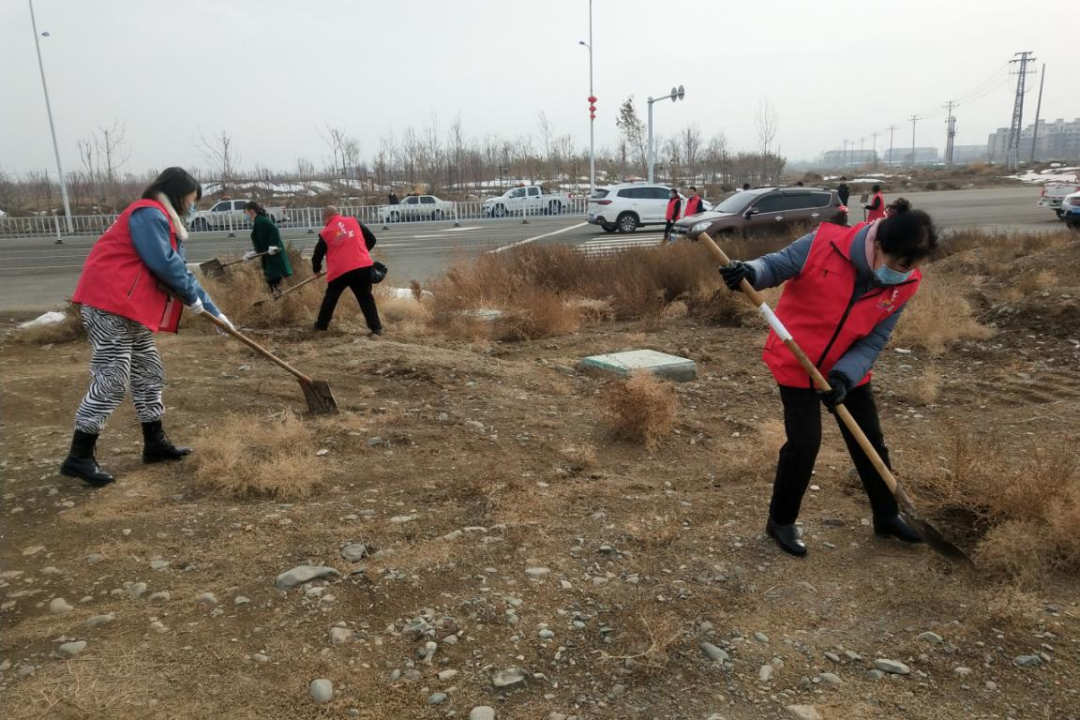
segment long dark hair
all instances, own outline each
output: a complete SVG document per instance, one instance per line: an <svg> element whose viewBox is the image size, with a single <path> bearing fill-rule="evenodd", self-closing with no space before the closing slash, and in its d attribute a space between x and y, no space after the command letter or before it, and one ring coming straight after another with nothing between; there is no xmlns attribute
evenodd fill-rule
<svg viewBox="0 0 1080 720"><path fill-rule="evenodd" d="M201 200L202 190L200 183L189 173L180 167L170 167L163 171L143 192L142 199L157 199L157 195L162 194L169 200L174 210L180 215L187 213L187 208L182 206L184 197L196 191L196 201Z"/></svg>
<svg viewBox="0 0 1080 720"><path fill-rule="evenodd" d="M263 206L258 203L254 201L248 201L245 205L243 209L245 211L251 210L255 212L257 216L267 216L267 212Z"/></svg>

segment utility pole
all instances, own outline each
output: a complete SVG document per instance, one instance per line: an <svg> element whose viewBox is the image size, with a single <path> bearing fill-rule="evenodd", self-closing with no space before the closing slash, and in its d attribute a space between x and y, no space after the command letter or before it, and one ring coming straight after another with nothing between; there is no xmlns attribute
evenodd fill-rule
<svg viewBox="0 0 1080 720"><path fill-rule="evenodd" d="M1015 170L1019 168L1019 155L1022 127L1024 98L1026 91L1026 77L1028 73L1033 71L1028 70L1028 64L1035 60L1031 51L1024 51L1013 54L1020 57L1009 60L1010 64L1019 63L1018 78L1006 155L1008 168Z"/></svg>
<svg viewBox="0 0 1080 720"><path fill-rule="evenodd" d="M875 170L877 167L876 142L877 138L881 133L878 131L876 131L871 134L872 140L872 153L873 161L872 165Z"/></svg>
<svg viewBox="0 0 1080 720"><path fill-rule="evenodd" d="M848 150L847 150L849 142L846 138L843 142L842 167L848 167Z"/></svg>
<svg viewBox="0 0 1080 720"><path fill-rule="evenodd" d="M889 143L889 148L887 165L894 164L895 159L894 154L894 132L898 127L896 124L888 126L890 140Z"/></svg>
<svg viewBox="0 0 1080 720"><path fill-rule="evenodd" d="M916 150L916 125L918 120L921 119L920 116L913 115L908 119L912 124L912 141L911 164L911 168L914 169L916 165L915 148Z"/></svg>
<svg viewBox="0 0 1080 720"><path fill-rule="evenodd" d="M954 101L948 101L945 106L948 112L947 123L947 140L945 158L946 167L952 167L954 160L954 140L956 132L955 129L955 118L953 115L953 109L956 104Z"/></svg>
<svg viewBox="0 0 1080 720"><path fill-rule="evenodd" d="M1034 163L1036 159L1036 151L1042 100L1044 82L1045 80L1045 71L1046 67L1044 62L1041 68L1040 75L1040 82L1037 106L1032 142L1031 162Z"/></svg>
<svg viewBox="0 0 1080 720"><path fill-rule="evenodd" d="M654 180L655 154L655 149L653 129L653 106L656 101L666 99L670 99L673 103L684 98L685 94L684 86L680 85L677 87L672 87L668 95L656 98L650 97L647 99L648 109L648 181L653 184Z"/></svg>
<svg viewBox="0 0 1080 720"><path fill-rule="evenodd" d="M588 43L579 40L579 44L587 48L589 55L589 91L590 131L590 191L589 195L591 198L595 190L595 123L596 99L593 88L593 32L592 0L589 0L589 38Z"/></svg>
<svg viewBox="0 0 1080 720"><path fill-rule="evenodd" d="M860 147L858 159L858 164L861 165L865 163L863 163L864 153L864 149L866 137L864 136L860 138Z"/></svg>
<svg viewBox="0 0 1080 720"><path fill-rule="evenodd" d="M29 0L29 5L40 72L54 150L59 177L59 181L65 214L67 230L69 234L74 234L71 212L64 173L62 167L54 123L40 48L39 36L36 25L33 4L33 0ZM47 31L44 35L48 35Z"/></svg>

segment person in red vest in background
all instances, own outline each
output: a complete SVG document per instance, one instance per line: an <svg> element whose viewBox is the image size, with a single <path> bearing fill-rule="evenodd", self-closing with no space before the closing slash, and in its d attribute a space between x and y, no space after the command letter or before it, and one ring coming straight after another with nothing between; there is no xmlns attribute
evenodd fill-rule
<svg viewBox="0 0 1080 720"><path fill-rule="evenodd" d="M80 314L92 349L90 386L76 413L74 435L69 453L61 467L61 473L99 488L114 481L114 477L100 468L95 457L95 445L111 413L119 406L130 387L137 417L142 423L144 443L142 458L146 464L181 459L192 450L174 446L161 427L165 408L162 397L166 374L153 337L159 331L176 333L184 305L195 314L210 313L232 326L187 268L183 244L189 234L178 213L190 216L203 192L196 178L177 166L164 170L144 191L141 199L129 205L90 250L71 302L81 305Z"/></svg>
<svg viewBox="0 0 1080 720"><path fill-rule="evenodd" d="M671 230L674 224L680 217L681 203L681 199L677 189L670 189L669 200L665 215L666 222L663 239L664 242L669 242Z"/></svg>
<svg viewBox="0 0 1080 720"><path fill-rule="evenodd" d="M374 264L369 251L375 246L376 239L373 233L354 218L341 215L335 206L326 206L323 210L324 227L320 234L313 254L312 263L313 273L320 274L324 257L327 267L327 288L314 326L316 330L327 330L331 321L339 299L345 289L350 289L356 298L372 336L383 335L383 329L373 294L371 272Z"/></svg>
<svg viewBox="0 0 1080 720"><path fill-rule="evenodd" d="M795 525L803 497L812 475L821 440L820 402L833 412L837 405L844 403L887 466L891 467L871 386L871 367L885 346L905 306L918 289L922 277L918 267L936 250L939 237L930 216L902 199L892 204L893 216L875 223L860 223L851 229L827 222L784 249L748 262L737 261L719 270L727 286L735 291L744 278L757 290L785 284L775 314L829 382L830 392L818 393L810 377L774 330L770 332L763 357L779 386L787 441L780 451L766 531L784 551L801 558L808 552ZM919 543L923 538L900 516L897 501L876 469L843 423L837 418L841 433L872 506L874 534Z"/></svg>
<svg viewBox="0 0 1080 720"><path fill-rule="evenodd" d="M886 217L886 209L880 184L875 184L872 188L873 195L870 204L863 206L867 212L866 221L873 222Z"/></svg>
<svg viewBox="0 0 1080 720"><path fill-rule="evenodd" d="M684 215L686 217L700 213L704 210L702 198L699 195L695 186L690 186L689 188L691 195L687 200Z"/></svg>

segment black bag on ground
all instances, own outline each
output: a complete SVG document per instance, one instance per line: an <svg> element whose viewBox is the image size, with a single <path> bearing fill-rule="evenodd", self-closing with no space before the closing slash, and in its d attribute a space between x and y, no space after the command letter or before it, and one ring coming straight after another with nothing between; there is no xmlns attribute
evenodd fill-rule
<svg viewBox="0 0 1080 720"><path fill-rule="evenodd" d="M381 262L375 261L373 265L370 268L370 279L372 284L377 284L383 281L388 273L388 267Z"/></svg>

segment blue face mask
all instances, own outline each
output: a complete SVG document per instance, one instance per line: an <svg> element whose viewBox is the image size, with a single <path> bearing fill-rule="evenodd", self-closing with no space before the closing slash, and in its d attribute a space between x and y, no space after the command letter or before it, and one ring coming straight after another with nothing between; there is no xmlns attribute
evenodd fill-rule
<svg viewBox="0 0 1080 720"><path fill-rule="evenodd" d="M882 285L896 285L906 281L911 277L913 270L905 272L900 272L883 265L874 271L875 278Z"/></svg>
<svg viewBox="0 0 1080 720"><path fill-rule="evenodd" d="M192 203L188 210L188 218L190 218L194 216L196 212L197 205L194 203Z"/></svg>

